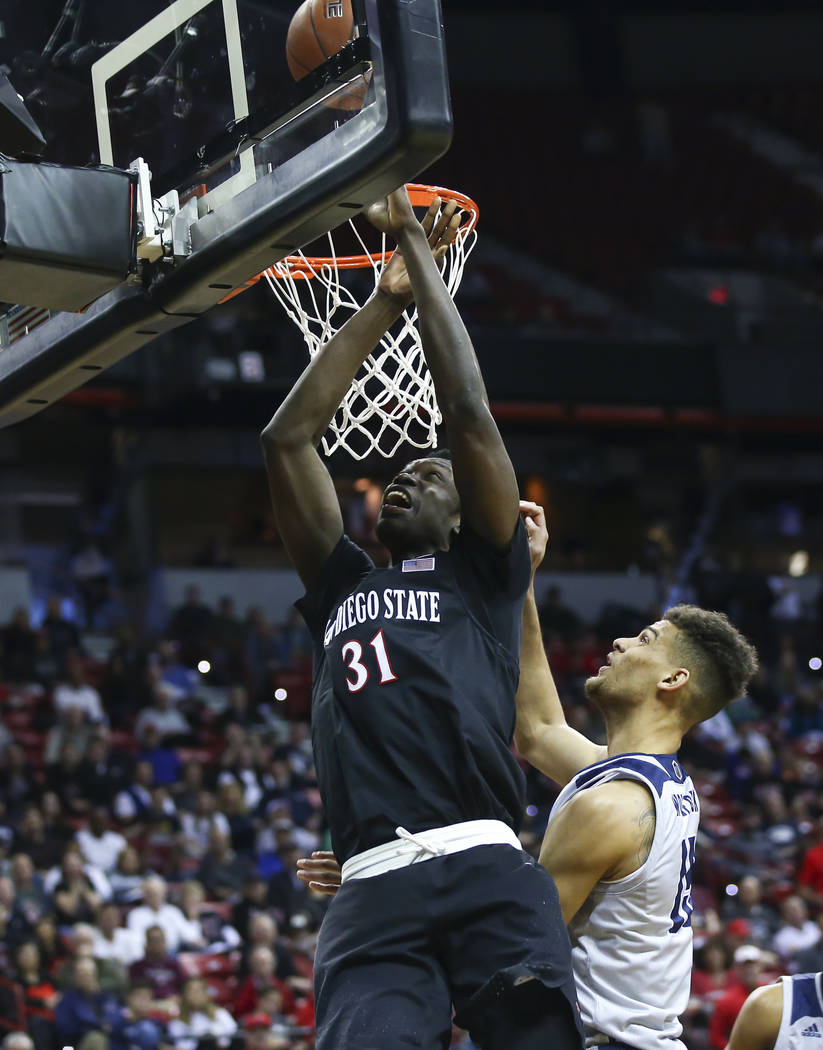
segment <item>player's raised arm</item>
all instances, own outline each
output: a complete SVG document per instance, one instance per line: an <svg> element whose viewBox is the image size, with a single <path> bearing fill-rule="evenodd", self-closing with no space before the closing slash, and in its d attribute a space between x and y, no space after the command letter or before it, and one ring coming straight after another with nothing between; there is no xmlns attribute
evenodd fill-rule
<svg viewBox="0 0 823 1050"><path fill-rule="evenodd" d="M414 215L404 187L369 209L368 216L377 228L395 238L404 255L418 310L418 318L425 358L433 379L437 399L447 430L456 487L460 497L462 521L494 546L502 550L510 544L517 520L518 491L514 471L490 411L482 377L470 338L427 247L425 235ZM459 219L454 201L444 207L444 216L455 216L455 229Z"/></svg>
<svg viewBox="0 0 823 1050"><path fill-rule="evenodd" d="M276 522L286 550L305 586L311 585L343 533L343 520L331 476L316 449L358 369L386 331L412 300L412 290L402 253L396 252L385 268L374 295L314 357L262 433L261 438ZM438 218L438 206L433 206L418 229L432 268L445 252L457 232L443 215Z"/></svg>
<svg viewBox="0 0 823 1050"><path fill-rule="evenodd" d="M534 572L543 559L548 539L544 509L535 503L521 500L520 509L526 525L532 564L532 580L524 604L519 687L516 697L517 718L514 738L516 747L529 763L558 783L564 785L581 769L607 757L607 749L592 742L567 724L560 700L545 652L534 593Z"/></svg>

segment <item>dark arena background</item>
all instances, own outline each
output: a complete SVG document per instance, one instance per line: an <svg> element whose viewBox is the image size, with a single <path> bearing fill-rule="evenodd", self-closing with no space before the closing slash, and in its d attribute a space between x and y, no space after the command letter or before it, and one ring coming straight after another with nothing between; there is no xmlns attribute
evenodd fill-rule
<svg viewBox="0 0 823 1050"><path fill-rule="evenodd" d="M823 16L817 3L624 3L448 0L443 16L454 125L453 143L418 179L465 192L480 205L479 239L457 295L523 495L547 507L551 545L536 584L546 646L569 723L600 740L603 731L581 690L617 636L631 634L683 599L726 612L760 650L761 668L748 693L687 737L681 755L703 802L693 887L695 966L683 1037L690 1050L722 1050L744 993L734 956L756 984L786 973L823 970L823 411ZM0 1037L28 1031L35 1048L142 1049L93 1027L74 1029L75 957L90 956L110 1010L158 1019L174 1049L310 1050L314 1045L312 956L327 901L295 880L296 860L329 845L309 745L310 639L291 603L302 593L274 529L258 436L308 360L300 335L262 281L220 306L213 297L84 384L0 430ZM47 161L96 164L86 74L103 47L133 32L110 3L107 22L81 3L8 0L0 7L0 64L44 133ZM330 460L349 535L377 555L372 529L381 491L398 462L337 454ZM536 856L557 786L528 768L528 802L521 839ZM144 958L145 898L160 904L165 942ZM0 369L22 331L10 301L0 309ZM174 105L198 103L183 54ZM196 1032L185 1023L203 1000L211 1027ZM28 340L45 315L37 303L21 324ZM452 1047L473 1050L467 1035L455 1029Z"/></svg>

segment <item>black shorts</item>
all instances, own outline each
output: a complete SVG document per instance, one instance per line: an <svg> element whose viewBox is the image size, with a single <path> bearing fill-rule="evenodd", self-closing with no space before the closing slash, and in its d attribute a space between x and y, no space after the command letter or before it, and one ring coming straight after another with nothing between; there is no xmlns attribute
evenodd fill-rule
<svg viewBox="0 0 823 1050"><path fill-rule="evenodd" d="M457 1025L467 1029L480 1048L500 1041L487 1035L526 987L537 993L547 1013L569 1014L568 1027L577 1046L580 1024L572 974L570 946L553 879L525 853L505 845L485 845L366 878L347 881L332 902L321 927L315 963L315 1001L318 1033L317 1050L434 1050L449 1047L452 1004Z"/></svg>

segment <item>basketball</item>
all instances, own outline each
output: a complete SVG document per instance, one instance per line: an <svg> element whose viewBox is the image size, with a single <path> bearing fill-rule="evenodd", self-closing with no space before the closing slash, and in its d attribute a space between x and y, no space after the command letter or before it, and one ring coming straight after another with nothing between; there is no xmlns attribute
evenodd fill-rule
<svg viewBox="0 0 823 1050"><path fill-rule="evenodd" d="M339 51L355 36L355 23L350 0L304 0L292 18L287 35L286 54L289 70L296 81L301 79ZM334 108L352 110L361 108L368 84L364 77L361 82L325 103Z"/></svg>

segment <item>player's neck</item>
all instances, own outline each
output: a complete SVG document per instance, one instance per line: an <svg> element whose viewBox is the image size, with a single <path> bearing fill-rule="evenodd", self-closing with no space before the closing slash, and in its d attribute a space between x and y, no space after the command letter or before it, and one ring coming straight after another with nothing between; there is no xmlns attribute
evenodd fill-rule
<svg viewBox="0 0 823 1050"><path fill-rule="evenodd" d="M407 547L398 547L389 550L390 561L389 562L390 566L395 566L407 560L435 554L441 551L448 550L448 546L439 546L435 543L419 542L421 543L412 544Z"/></svg>
<svg viewBox="0 0 823 1050"><path fill-rule="evenodd" d="M668 717L658 717L643 706L604 712L608 752L609 756L633 752L655 754L675 754L681 745L682 735L679 726L674 726Z"/></svg>

